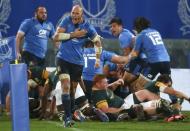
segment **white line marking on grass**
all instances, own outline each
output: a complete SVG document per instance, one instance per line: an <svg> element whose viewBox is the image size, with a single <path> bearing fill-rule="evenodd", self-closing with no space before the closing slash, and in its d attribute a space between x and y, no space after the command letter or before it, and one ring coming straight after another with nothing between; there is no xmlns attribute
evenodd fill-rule
<svg viewBox="0 0 190 131"><path fill-rule="evenodd" d="M47 123L54 124L59 127L64 127L62 126L64 125L59 122L51 121L47 121Z"/></svg>
<svg viewBox="0 0 190 131"><path fill-rule="evenodd" d="M53 124L59 127L64 127L62 126L64 125L59 122L51 121L47 121L47 123ZM78 128L70 127L71 128L66 128L73 131L82 131L82 130Z"/></svg>

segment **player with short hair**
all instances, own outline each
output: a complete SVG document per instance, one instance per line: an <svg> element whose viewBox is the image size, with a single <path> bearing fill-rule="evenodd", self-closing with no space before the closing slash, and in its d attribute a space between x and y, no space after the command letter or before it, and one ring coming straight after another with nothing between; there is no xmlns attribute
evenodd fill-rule
<svg viewBox="0 0 190 131"><path fill-rule="evenodd" d="M122 21L120 18L116 17L110 21L111 30L112 34L116 37L118 37L119 42L120 46L123 50L123 54L126 56L130 54L134 46L136 37L128 30L124 28L123 27ZM133 81L137 80L140 74L143 74L145 69L146 69L146 56L141 50L139 57L136 58L131 60L131 58L129 63L125 65L125 72L123 78L125 82L125 85L128 85L129 89L131 92L138 91L138 85L137 87L131 86L131 83L133 83Z"/></svg>
<svg viewBox="0 0 190 131"><path fill-rule="evenodd" d="M60 78L63 93L62 98L64 110L66 115L65 116L65 127L67 127L71 126L72 117L71 114L71 110L73 109L74 103L74 98L75 90L77 86L79 81L81 81L81 78L84 61L83 56L83 46L85 42L87 39L91 39L94 43L95 44L96 60L95 66L99 67L100 56L102 49L101 44L100 37L97 33L94 27L85 20L83 16L83 10L81 6L79 5L74 5L72 8L70 16L65 17L60 23L57 28L57 30L54 37L54 40L58 41L62 41L59 50L57 54L57 70L59 74L59 80ZM64 83L63 78L64 76L61 74L67 74L70 79L71 83Z"/></svg>
<svg viewBox="0 0 190 131"><path fill-rule="evenodd" d="M170 116L176 113L175 111L174 113L174 109L170 108L168 102L162 99L161 100L159 96L146 90L141 90L132 94L128 95L125 99L123 99L115 95L112 90L116 89L118 85L120 85L124 83L122 79L120 79L117 81L113 83L109 84L108 83L105 75L101 74L98 74L94 77L93 82L93 101L97 108L101 109L103 112L108 113L118 113L123 110L127 110L127 111L131 117L138 116L140 120L145 119L143 118L144 116L142 110L139 106L133 106L136 104L141 104L144 109L148 115L154 115L158 113L165 113L165 116L169 117ZM161 109L164 108L163 110Z"/></svg>
<svg viewBox="0 0 190 131"><path fill-rule="evenodd" d="M50 37L51 39L54 34L55 30L53 25L51 22L47 21L47 11L45 7L44 6L40 6L36 8L34 17L29 19L25 19L21 24L17 33L16 38L16 42L17 58L20 59L21 59L21 55L20 48L23 38L25 38L24 41L22 52L22 61L26 63L29 66L44 66L45 62L45 56L47 49L48 40Z"/></svg>
<svg viewBox="0 0 190 131"><path fill-rule="evenodd" d="M118 37L120 46L121 47L123 51L123 55L125 55L125 56L129 54L133 48L135 40L135 36L128 30L124 28L123 29L123 24L121 19L117 17L115 17L109 22L111 23L109 23L111 27L110 26L111 33L112 31L113 36Z"/></svg>
<svg viewBox="0 0 190 131"><path fill-rule="evenodd" d="M98 68L95 68L94 65L95 64L96 56L93 42L91 41L87 41L85 45L84 51L83 54L85 64L83 69L82 76L84 83L84 84L86 88L86 96L91 104L91 97L93 81L93 77L97 74L102 74L103 72L103 68L105 61L108 61L121 64L124 64L127 60L125 56L120 56L112 52L106 50L102 50L102 52L100 56L100 63Z"/></svg>

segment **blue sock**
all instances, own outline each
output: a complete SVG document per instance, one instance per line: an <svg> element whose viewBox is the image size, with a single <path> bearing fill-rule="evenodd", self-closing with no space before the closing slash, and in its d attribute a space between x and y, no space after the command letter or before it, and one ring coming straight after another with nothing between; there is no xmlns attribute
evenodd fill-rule
<svg viewBox="0 0 190 131"><path fill-rule="evenodd" d="M71 112L74 113L76 107L75 106L75 100L74 96L70 95L71 103Z"/></svg>
<svg viewBox="0 0 190 131"><path fill-rule="evenodd" d="M62 101L65 113L65 119L69 117L71 118L71 102L70 95L68 94L63 94L62 97Z"/></svg>

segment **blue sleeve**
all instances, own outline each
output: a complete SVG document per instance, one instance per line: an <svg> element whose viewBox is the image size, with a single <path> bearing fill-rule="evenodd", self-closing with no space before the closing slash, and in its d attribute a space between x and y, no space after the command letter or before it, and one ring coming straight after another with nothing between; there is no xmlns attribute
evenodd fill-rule
<svg viewBox="0 0 190 131"><path fill-rule="evenodd" d="M55 29L52 23L50 23L51 29L49 36L49 38L52 38L55 32Z"/></svg>
<svg viewBox="0 0 190 131"><path fill-rule="evenodd" d="M28 19L25 19L27 20L24 20L21 24L19 28L19 31L26 33L25 34L29 31L31 24L32 20Z"/></svg>
<svg viewBox="0 0 190 131"><path fill-rule="evenodd" d="M126 48L131 47L132 36L131 35L124 32L125 33L121 33L119 37L119 41L121 49L122 48Z"/></svg>
<svg viewBox="0 0 190 131"><path fill-rule="evenodd" d="M105 65L107 65L109 67L109 71L116 71L117 69L117 64L107 61Z"/></svg>
<svg viewBox="0 0 190 131"><path fill-rule="evenodd" d="M69 25L69 17L64 17L66 18L62 19L58 26L58 27L65 28L66 30L68 23Z"/></svg>
<svg viewBox="0 0 190 131"><path fill-rule="evenodd" d="M103 58L102 57L103 61L110 61L111 62L112 57L117 54L114 53L109 51L107 51L103 50L102 54L101 55Z"/></svg>
<svg viewBox="0 0 190 131"><path fill-rule="evenodd" d="M97 34L96 30L93 25L89 24L88 26L87 33L88 31L87 36L92 39L97 35Z"/></svg>
<svg viewBox="0 0 190 131"><path fill-rule="evenodd" d="M141 34L136 37L135 47L134 45L134 50L140 52L143 42L142 40L143 36L143 34L142 36Z"/></svg>

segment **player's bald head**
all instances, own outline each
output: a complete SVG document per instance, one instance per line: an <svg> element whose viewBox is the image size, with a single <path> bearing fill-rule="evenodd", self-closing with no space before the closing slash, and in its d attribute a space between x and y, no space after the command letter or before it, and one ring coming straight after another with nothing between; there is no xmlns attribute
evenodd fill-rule
<svg viewBox="0 0 190 131"><path fill-rule="evenodd" d="M79 5L74 5L72 9L72 13L74 10L74 12L78 12L82 13L83 11L82 7Z"/></svg>
<svg viewBox="0 0 190 131"><path fill-rule="evenodd" d="M79 5L74 5L71 12L71 16L73 24L78 24L82 22L83 20L83 10L81 6Z"/></svg>

